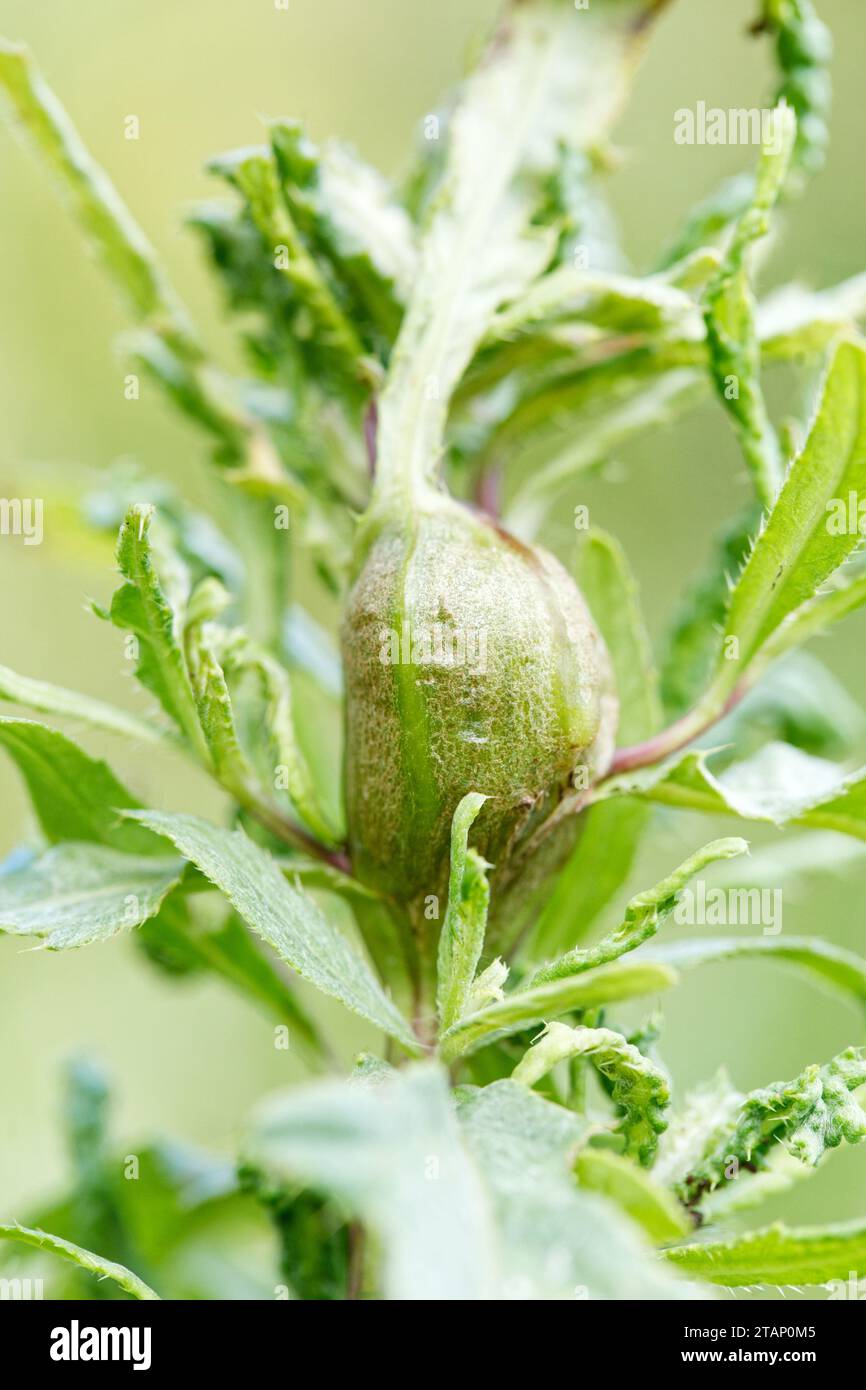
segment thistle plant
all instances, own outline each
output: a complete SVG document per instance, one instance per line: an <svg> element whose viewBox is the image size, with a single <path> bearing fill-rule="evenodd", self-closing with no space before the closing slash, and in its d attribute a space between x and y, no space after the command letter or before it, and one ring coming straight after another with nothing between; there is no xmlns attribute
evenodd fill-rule
<svg viewBox="0 0 866 1390"><path fill-rule="evenodd" d="M509 0L479 63L428 130L399 190L340 143L316 148L294 121L270 121L263 143L212 160L225 195L190 214L242 340L248 374L241 379L216 365L143 234L20 45L0 46L0 86L128 306L134 327L121 346L132 367L209 438L214 516L195 511L172 481L115 468L81 499L81 525L117 530L117 588L92 610L131 661L145 697L138 713L0 668L0 697L31 713L0 718L0 743L28 787L40 836L0 871L0 929L58 952L133 932L151 966L181 979L210 972L265 1011L312 1076L245 1119L237 1164L162 1142L138 1152L136 1182L126 1182L108 1128L106 1079L91 1064L74 1064L68 1079L72 1187L63 1202L0 1224L15 1259L64 1256L72 1268L62 1297L514 1298L675 1299L711 1295L712 1287L844 1280L866 1260L866 1218L843 1226L737 1228L730 1219L866 1137L866 1054L854 1012L852 1047L744 1095L722 1073L682 1096L660 1058L660 997L690 970L735 956L772 961L866 1006L866 961L816 936L682 934L677 913L696 882L762 888L827 857L826 832L866 839L866 769L850 771L844 723L798 705L790 674L837 700L831 675L799 649L866 601L858 496L866 489L865 275L816 293L792 285L758 298L755 260L823 157L827 131L829 35L808 0L762 0L753 41L770 40L778 70L754 166L697 207L643 276L617 262L603 188L610 132L662 5L659 0ZM627 556L614 536L582 527L576 555L558 559L541 544L552 515L625 439L651 432L713 392L741 447L752 498L715 538L659 653L652 651ZM86 746L88 727L189 760L219 789L212 819L143 805ZM274 1226L279 1256L243 1286L208 1240L227 1220ZM791 852L770 870L738 834L695 845L687 812L791 827ZM623 901L636 854L663 807L683 844L656 886ZM811 370L810 415L781 429L765 401L763 377L791 360ZM315 1003L318 990L363 1019L371 1042L350 1073ZM299 573L342 609L340 633L290 595ZM343 780L334 777L323 707L343 709ZM84 726L82 744L42 716Z"/></svg>

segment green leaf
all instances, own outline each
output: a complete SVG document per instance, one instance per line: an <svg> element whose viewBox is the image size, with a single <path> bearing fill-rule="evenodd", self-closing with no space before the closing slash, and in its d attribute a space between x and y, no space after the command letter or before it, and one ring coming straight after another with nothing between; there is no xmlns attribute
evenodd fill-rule
<svg viewBox="0 0 866 1390"><path fill-rule="evenodd" d="M151 530L156 510L151 504L134 504L129 508L120 531L117 553L118 566L125 581L112 597L110 620L118 627L134 634L138 647L136 674L141 683L154 695L194 749L207 761L207 754L183 650L182 628L189 591L189 576L177 558L166 551L163 557L170 574L173 602L166 592L156 570Z"/></svg>
<svg viewBox="0 0 866 1390"><path fill-rule="evenodd" d="M666 1244L680 1239L692 1229L692 1223L680 1204L644 1170L631 1161L609 1150L598 1148L585 1148L578 1154L574 1164L575 1174L582 1188L606 1197L617 1204L656 1244Z"/></svg>
<svg viewBox="0 0 866 1390"><path fill-rule="evenodd" d="M262 239L262 251L289 287L295 306L308 315L314 331L305 335L310 341L307 345L335 383L351 391L358 403L375 377L375 371L352 322L344 311L320 265L312 254L282 193L279 165L270 148L259 149L244 149L210 160L209 169L225 177L245 199L249 214ZM277 143L282 128L278 125L272 129Z"/></svg>
<svg viewBox="0 0 866 1390"><path fill-rule="evenodd" d="M95 844L61 844L46 852L32 864L0 876L0 932L43 938L47 949L58 950L77 947L108 939L121 931L137 927L157 913L165 897L179 881L183 866L180 861L151 857L139 857Z"/></svg>
<svg viewBox="0 0 866 1390"><path fill-rule="evenodd" d="M866 571L854 561L832 575L823 589L788 618L767 642L760 657L759 670L767 663L823 633L834 624L866 604Z"/></svg>
<svg viewBox="0 0 866 1390"><path fill-rule="evenodd" d="M668 1281L644 1244L637 1229L610 1203L594 1193L579 1190L571 1174L574 1147L586 1136L586 1122L568 1111L545 1100L512 1081L503 1080L480 1089L468 1088L462 1093L459 1115L465 1138L494 1200L500 1251L500 1297L512 1299L677 1299L695 1291Z"/></svg>
<svg viewBox="0 0 866 1390"><path fill-rule="evenodd" d="M170 288L146 238L100 167L95 164L53 92L47 87L25 48L0 39L0 85L11 100L15 114L64 187L74 209L101 260L130 301L137 316L159 320L179 342L189 349L195 348L186 315Z"/></svg>
<svg viewBox="0 0 866 1390"><path fill-rule="evenodd" d="M707 767L707 753L689 752L657 767L626 773L604 784L604 795L626 794L643 797L659 804L714 814L732 814L744 819L769 822L779 826L789 823L837 831L862 839L866 838L866 769L844 776L837 764L808 755L786 744L769 744L752 758L729 768L718 778Z"/></svg>
<svg viewBox="0 0 866 1390"><path fill-rule="evenodd" d="M866 350L857 343L844 342L836 349L825 380L821 398L805 447L793 463L775 505L732 592L714 679L701 707L706 710L719 711L757 655L783 622L811 598L860 543L859 530L850 527L836 535L828 508L837 498L847 502L850 493L866 493Z"/></svg>
<svg viewBox="0 0 866 1390"><path fill-rule="evenodd" d="M489 334L489 340L510 340L521 334L539 332L566 321L584 322L620 333L656 333L680 327L695 315L695 304L690 296L672 285L665 276L639 278L563 264L548 272L533 283L528 290L494 317Z"/></svg>
<svg viewBox="0 0 866 1390"><path fill-rule="evenodd" d="M564 1013L661 991L676 983L677 975L669 968L659 965L615 962L579 975L553 981L514 992L452 1026L441 1040L442 1056L449 1062L503 1036L523 1030L532 1024L541 1023Z"/></svg>
<svg viewBox="0 0 866 1390"><path fill-rule="evenodd" d="M404 208L394 200L386 180L346 145L331 141L319 152L293 123L275 122L270 127L272 143L281 172L283 192L292 210L331 267L352 307L355 323L365 323L372 338L389 345L395 337L418 264L413 223Z"/></svg>
<svg viewBox="0 0 866 1390"><path fill-rule="evenodd" d="M791 1082L780 1082L740 1097L737 1111L711 1137L707 1147L676 1188L684 1200L694 1204L742 1167L761 1170L775 1145L780 1144L803 1164L814 1168L827 1150L838 1147L843 1140L854 1145L866 1138L866 1115L851 1093L866 1082L866 1050L850 1047L826 1065L811 1065Z"/></svg>
<svg viewBox="0 0 866 1390"><path fill-rule="evenodd" d="M861 273L821 291L813 291L796 284L781 286L764 297L758 308L758 329L763 352L775 361L800 360L805 356L823 353L841 336L851 335L866 314L866 274Z"/></svg>
<svg viewBox="0 0 866 1390"><path fill-rule="evenodd" d="M43 832L51 842L70 840L93 842L134 854L159 854L163 852L158 840L144 830L121 819L121 810L140 807L140 803L120 784L105 762L90 757L62 733L34 721L0 716L0 743L16 763L25 781Z"/></svg>
<svg viewBox="0 0 866 1390"><path fill-rule="evenodd" d="M783 187L793 151L796 123L792 110L781 105L774 110L771 135L763 145L752 200L739 218L717 275L707 291L705 317L710 369L720 399L731 416L761 503L771 505L781 482L782 472L779 445L766 409L760 383L760 349L755 320L755 306L748 279L746 256L750 246L769 231L769 215Z"/></svg>
<svg viewBox="0 0 866 1390"><path fill-rule="evenodd" d="M495 33L486 58L468 80L449 122L447 160L421 247L419 267L379 407L377 486L379 495L423 488L435 477L451 396L483 337L496 308L521 293L550 260L556 245L548 230L530 227L543 183L559 166L563 144L587 150L600 138L618 110L631 64L654 6L631 0L599 14L592 10L579 13L559 0L535 0L530 4L511 4Z"/></svg>
<svg viewBox="0 0 866 1390"><path fill-rule="evenodd" d="M274 1186L250 1169L243 1172L245 1183L255 1185L257 1198L269 1212L278 1241L280 1277L297 1301L341 1301L346 1298L350 1275L350 1257L351 1239L348 1225L335 1203L310 1192L298 1192L281 1185Z"/></svg>
<svg viewBox="0 0 866 1390"><path fill-rule="evenodd" d="M762 936L753 938L731 937L714 937L663 943L648 947L641 957L669 965L681 972L706 964L740 958L765 958L789 965L850 996L853 1003L866 1009L866 960L843 948L816 938L786 936L782 937ZM761 890L729 889L723 891L744 894Z"/></svg>
<svg viewBox="0 0 866 1390"><path fill-rule="evenodd" d="M127 1268L52 1234L11 1223L0 1223L0 1238L18 1242L43 1250L49 1251L102 1278L110 1279L122 1289L138 1300L159 1300L159 1295Z"/></svg>
<svg viewBox="0 0 866 1390"><path fill-rule="evenodd" d="M659 883L635 896L627 905L621 925L596 945L588 949L576 948L537 970L532 977L533 986L573 976L614 961L624 954L632 951L656 934L665 921L674 911L681 891L689 881L710 864L735 857L748 851L747 841L737 838L715 840L698 850Z"/></svg>
<svg viewBox="0 0 866 1390"><path fill-rule="evenodd" d="M68 1201L69 1219L63 1222L66 1237L89 1249L98 1249L127 1267L141 1267L143 1263L139 1250L130 1238L120 1191L126 1184L117 1182L118 1170L109 1147L109 1121L110 1093L108 1077L102 1067L88 1058L79 1056L73 1058L64 1071L64 1116L67 1142L74 1180ZM116 1296L114 1290L87 1274L75 1271L76 1292L82 1297L106 1298ZM45 1219L32 1220L30 1224L55 1228L60 1220L59 1215L50 1212Z"/></svg>
<svg viewBox="0 0 866 1390"><path fill-rule="evenodd" d="M263 647L239 632L228 635L222 655L226 671L230 676L252 672L260 684L266 704L265 714L267 738L274 760L274 765L284 772L289 799L294 809L312 834L323 844L333 846L339 842L338 832L321 807L310 769L301 749L296 735L290 677L284 667Z"/></svg>
<svg viewBox="0 0 866 1390"><path fill-rule="evenodd" d="M660 1134L667 1127L666 1111L670 1104L670 1082L666 1074L620 1034L605 1028L571 1028L562 1024L550 1023L528 1051L512 1074L512 1079L531 1087L563 1060L587 1056L611 1085L612 1100L625 1111L620 1125L625 1141L625 1153L647 1167L652 1161Z"/></svg>
<svg viewBox="0 0 866 1390"><path fill-rule="evenodd" d="M682 1246L664 1251L667 1260L688 1275L729 1287L762 1285L793 1286L825 1284L839 1280L847 1287L851 1272L863 1269L866 1258L866 1222L856 1221L852 1223L819 1227L789 1228L780 1223L727 1240Z"/></svg>
<svg viewBox="0 0 866 1390"><path fill-rule="evenodd" d="M262 937L291 968L323 992L341 1000L349 1008L393 1038L412 1053L421 1049L410 1027L381 988L365 962L323 916L310 897L286 882L273 858L239 830L233 832L218 828L196 817L155 812L135 812L134 819L168 840L223 892L247 924Z"/></svg>
<svg viewBox="0 0 866 1390"><path fill-rule="evenodd" d="M39 712L75 719L96 728L119 735L131 741L155 744L171 742L171 733L155 724L97 699L49 683L22 676L6 667L0 667L0 699L28 707Z"/></svg>
<svg viewBox="0 0 866 1390"><path fill-rule="evenodd" d="M452 823L448 902L439 941L437 987L437 1005L441 1031L445 1032L464 1015L483 948L489 902L489 886L486 876L487 864L477 852L468 848L468 838L471 826L487 798L479 793L468 793L457 806Z"/></svg>
<svg viewBox="0 0 866 1390"><path fill-rule="evenodd" d="M428 1062L382 1077L376 1085L328 1083L296 1090L265 1104L254 1118L245 1148L247 1159L275 1180L300 1183L337 1198L373 1232L382 1246L384 1294L391 1299L478 1299L493 1295L493 1246L489 1208L476 1169L462 1145L444 1070Z"/></svg>

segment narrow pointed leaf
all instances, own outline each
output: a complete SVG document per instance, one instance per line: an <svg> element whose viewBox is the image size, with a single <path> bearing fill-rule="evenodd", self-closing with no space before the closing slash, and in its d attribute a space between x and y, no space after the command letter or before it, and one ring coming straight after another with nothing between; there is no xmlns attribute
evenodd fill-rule
<svg viewBox="0 0 866 1390"><path fill-rule="evenodd" d="M366 964L305 893L289 884L270 855L254 843L241 831L222 830L196 817L155 812L135 812L135 820L168 840L222 891L248 925L261 936L294 971L402 1044L410 1053L421 1050L411 1028L382 989Z"/></svg>
<svg viewBox="0 0 866 1390"><path fill-rule="evenodd" d="M819 1227L789 1228L781 1223L725 1240L681 1246L664 1251L667 1260L687 1275L731 1288L760 1285L785 1286L813 1286L839 1280L848 1289L851 1272L863 1270L866 1259L866 1222L856 1221L852 1223Z"/></svg>
<svg viewBox="0 0 866 1390"><path fill-rule="evenodd" d="M16 763L25 781L43 832L53 842L68 840L94 842L134 854L164 854L158 840L142 828L123 821L121 811L141 805L117 779L105 762L92 758L60 732L34 721L0 716L0 744Z"/></svg>
<svg viewBox="0 0 866 1390"><path fill-rule="evenodd" d="M0 1223L0 1239L10 1240L53 1253L102 1278L107 1278L133 1297L140 1300L159 1300L159 1295L134 1273L122 1265L106 1259L80 1246L44 1231L29 1228L13 1223Z"/></svg>
<svg viewBox="0 0 866 1390"><path fill-rule="evenodd" d="M616 961L579 975L556 980L506 995L503 1000L480 1010L452 1026L441 1040L442 1056L449 1061L469 1053L495 1039L569 1012L661 991L677 983L676 973L668 967L658 964Z"/></svg>
<svg viewBox="0 0 866 1390"><path fill-rule="evenodd" d="M479 793L468 793L455 810L451 833L451 851L448 902L440 936L438 959L437 1005L441 1028L444 1032L463 1015L483 948L489 900L489 887L486 877L486 864L478 853L467 848L470 828L486 798Z"/></svg>
<svg viewBox="0 0 866 1390"><path fill-rule="evenodd" d="M24 706L42 713L71 718L96 728L122 736L132 741L151 744L172 743L170 732L147 720L94 698L42 681L22 676L6 667L0 667L0 699Z"/></svg>
<svg viewBox="0 0 866 1390"><path fill-rule="evenodd" d="M0 932L43 938L47 948L57 951L108 939L120 931L137 927L156 914L168 893L178 884L183 867L182 861L151 857L139 857L97 845L75 843L58 845L27 866L0 877Z"/></svg>
<svg viewBox="0 0 866 1390"><path fill-rule="evenodd" d="M711 842L692 855L669 875L653 887L638 894L628 903L621 926L590 949L576 948L537 970L532 978L533 986L569 977L608 963L635 949L654 935L675 909L679 894L689 881L711 864L741 855L748 850L747 842L738 838L728 838Z"/></svg>
<svg viewBox="0 0 866 1390"><path fill-rule="evenodd" d="M856 342L842 342L833 355L806 445L794 462L765 525L731 594L715 676L706 699L707 707L720 708L736 686L742 674L784 622L817 594L821 587L862 541L858 529L832 525L832 504L848 500L849 493L866 494L866 348Z"/></svg>

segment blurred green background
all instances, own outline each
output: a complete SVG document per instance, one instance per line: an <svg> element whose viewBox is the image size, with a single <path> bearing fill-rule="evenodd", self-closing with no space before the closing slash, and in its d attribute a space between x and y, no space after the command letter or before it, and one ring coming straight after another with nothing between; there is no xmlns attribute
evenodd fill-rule
<svg viewBox="0 0 866 1390"><path fill-rule="evenodd" d="M183 206L215 191L201 168L210 153L260 139L259 114L299 116L315 138L341 134L389 173L400 173L419 119L460 72L479 28L495 9L494 0L290 0L285 12L268 0L80 0L73 4L2 0L2 31L29 44L84 135L163 255L173 278L218 351L231 363L234 350L193 237L182 225ZM117 1133L126 1141L164 1131L228 1151L254 1098L301 1073L292 1056L274 1049L271 1023L218 984L173 985L146 966L128 939L66 956L29 951L4 938L0 943L0 1216L25 1215L29 1201L62 1178L64 1162L57 1124L59 1063L71 1051L92 1051L107 1062L118 1087ZM199 436L172 416L147 382L138 402L123 399L123 360L113 343L126 321L36 162L0 127L0 303L0 495L10 496L22 475L35 496L46 466L101 468L123 455L201 496L204 450ZM765 105L773 83L769 48L745 34L756 7L747 0L679 0L662 19L616 137L623 161L609 182L626 248L638 269L647 268L692 202L748 163L754 152L735 147L680 147L673 142L673 111L698 100L725 107ZM716 523L739 508L747 487L736 444L719 408L709 402L680 425L660 430L626 449L606 478L574 493L626 545L641 582L648 620L657 637L701 564ZM863 1037L860 1018L796 979L761 965L730 965L694 975L667 1003L663 1050L680 1091L725 1064L743 1088L785 1077ZM115 635L84 612L85 597L105 599L113 586L110 552L77 550L60 511L48 511L44 546L0 541L0 661L20 670L140 708ZM866 204L862 191L864 25L862 0L822 0L818 8L836 34L831 157L802 200L787 212L765 284L796 277L822 288L866 266ZM785 899L785 932L814 932L855 947L863 936L860 910L866 867L855 866ZM104 755L143 798L174 809L215 811L213 793L170 760L86 735L85 746ZM765 1213L818 1221L866 1213L866 1152L849 1151ZM717 830L704 820L663 823L633 879L644 886ZM859 699L863 692L863 613L822 645L820 654ZM0 764L0 853L12 848L33 831L27 804L14 771ZM771 400L783 411L803 412L805 382L786 377L771 384ZM335 1008L331 1013L346 1055L373 1039ZM124 140L124 118L140 118L140 140Z"/></svg>

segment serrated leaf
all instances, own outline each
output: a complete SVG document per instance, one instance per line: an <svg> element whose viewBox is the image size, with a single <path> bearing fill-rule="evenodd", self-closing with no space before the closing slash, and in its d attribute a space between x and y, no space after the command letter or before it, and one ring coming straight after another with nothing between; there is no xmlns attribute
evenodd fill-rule
<svg viewBox="0 0 866 1390"><path fill-rule="evenodd" d="M843 1140L854 1145L866 1138L866 1115L851 1093L866 1082L866 1050L850 1047L824 1066L812 1064L791 1082L780 1082L738 1098L737 1109L713 1135L699 1159L676 1186L683 1199L694 1205L742 1166L760 1171L777 1143L802 1163L813 1168L828 1150L839 1146Z"/></svg>
<svg viewBox="0 0 866 1390"><path fill-rule="evenodd" d="M483 948L489 902L489 886L486 876L487 865L478 853L468 848L468 838L471 827L487 797L478 793L468 793L457 806L452 822L448 901L439 940L437 976L437 1008L443 1033L464 1014Z"/></svg>
<svg viewBox="0 0 866 1390"><path fill-rule="evenodd" d="M499 1234L502 1297L510 1299L674 1299L687 1295L686 1287L659 1278L660 1271L629 1221L601 1196L578 1189L570 1172L574 1148L586 1136L585 1120L506 1079L479 1089L469 1088L462 1094L459 1115L464 1135L493 1197Z"/></svg>
<svg viewBox="0 0 866 1390"><path fill-rule="evenodd" d="M18 1242L56 1254L101 1278L109 1279L134 1298L141 1300L159 1300L159 1295L130 1270L79 1246L47 1232L26 1227L13 1223L0 1223L0 1240L4 1239Z"/></svg>
<svg viewBox="0 0 866 1390"><path fill-rule="evenodd" d="M432 479L441 448L449 402L497 307L520 293L551 259L556 243L548 231L530 227L541 182L558 167L562 144L587 149L601 136L620 105L627 72L654 7L634 0L598 15L592 10L579 13L559 0L535 0L530 4L510 5L491 43L487 57L468 80L449 122L447 161L423 240L415 284L392 359L379 410L377 485L381 493L395 487L422 487Z"/></svg>
<svg viewBox="0 0 866 1390"><path fill-rule="evenodd" d="M247 1159L273 1177L304 1184L336 1198L373 1230L382 1246L384 1291L389 1299L474 1299L491 1297L494 1291L493 1242L489 1206L475 1167L462 1145L444 1070L433 1064L420 1064L382 1078L373 1086L331 1082L294 1091L265 1104L254 1118L245 1148Z"/></svg>
<svg viewBox="0 0 866 1390"><path fill-rule="evenodd" d="M58 950L83 946L138 926L156 914L166 896L179 881L183 866L181 861L151 857L139 857L97 845L71 843L54 847L28 866L0 877L0 932L43 938L47 949Z"/></svg>
<svg viewBox="0 0 866 1390"><path fill-rule="evenodd" d="M110 619L116 626L133 634L138 644L137 678L155 696L194 750L207 760L207 753L182 645L185 604L189 596L189 577L175 556L165 555L166 566L170 567L172 598L167 594L155 565L151 529L156 512L152 504L134 504L127 512L118 538L117 559L124 582L112 597Z"/></svg>
<svg viewBox="0 0 866 1390"><path fill-rule="evenodd" d="M209 169L224 176L245 199L250 216L262 239L262 252L291 289L295 308L307 314L313 326L309 344L321 366L359 402L371 381L372 367L354 325L345 313L320 265L312 254L282 193L278 163L270 149L264 147L242 149L211 160ZM275 126L273 133L277 136L281 127Z"/></svg>
<svg viewBox="0 0 866 1390"><path fill-rule="evenodd" d="M736 224L719 271L706 293L705 321L710 370L720 399L732 417L760 502L771 505L782 479L780 447L768 414L760 384L760 349L755 320L755 304L747 276L746 255L751 245L769 230L769 215L783 187L794 146L796 123L792 110L779 105L772 114L772 131L762 148L752 199Z"/></svg>
<svg viewBox="0 0 866 1390"><path fill-rule="evenodd" d="M714 678L700 707L719 712L744 672L785 620L810 600L860 543L859 530L850 527L840 534L829 523L828 503L866 492L866 350L856 342L843 342L836 350L826 376L818 407L806 444L792 464L779 496L732 592Z"/></svg>
<svg viewBox="0 0 866 1390"><path fill-rule="evenodd" d="M730 1239L676 1247L663 1252L667 1260L688 1275L729 1287L763 1285L786 1286L817 1285L841 1280L847 1290L851 1272L863 1269L866 1258L866 1222L856 1221L846 1224L799 1228L789 1228L780 1223Z"/></svg>
<svg viewBox="0 0 866 1390"><path fill-rule="evenodd" d="M831 576L824 588L789 617L768 641L755 664L759 672L766 663L822 634L830 627L866 603L866 570L856 562L851 562Z"/></svg>
<svg viewBox="0 0 866 1390"><path fill-rule="evenodd" d="M532 976L532 986L570 977L617 960L622 955L632 951L656 934L664 922L674 911L681 891L691 879L709 865L741 855L749 849L746 841L733 837L711 842L696 852L653 887L638 894L628 902L621 925L591 949L575 948L561 957L539 968Z"/></svg>
<svg viewBox="0 0 866 1390"><path fill-rule="evenodd" d="M390 345L398 329L404 305L410 293L417 266L414 226L404 207L394 201L386 180L347 146L331 140L320 152L306 139L298 126L287 122L273 122L269 130L280 170L283 194L314 244L328 260L352 306L355 323L365 322L374 344Z"/></svg>
<svg viewBox="0 0 866 1390"><path fill-rule="evenodd" d="M263 938L290 967L325 993L333 996L405 1047L410 1053L421 1050L411 1028L382 989L364 961L320 912L311 898L285 880L272 856L251 841L242 830L222 830L197 817L145 811L133 813L137 821L168 840L223 892L247 924Z"/></svg>
<svg viewBox="0 0 866 1390"><path fill-rule="evenodd" d="M552 1022L536 1040L512 1073L512 1080L532 1087L563 1060L586 1056L611 1085L612 1100L625 1111L620 1126L625 1140L625 1153L645 1166L652 1162L659 1136L667 1126L666 1112L670 1104L670 1084L668 1076L621 1035L607 1028L570 1027Z"/></svg>
<svg viewBox="0 0 866 1390"><path fill-rule="evenodd" d="M140 807L140 803L120 784L105 762L92 758L60 732L34 721L0 716L0 743L16 763L25 781L43 832L51 842L71 840L98 843L133 854L163 854L159 841L143 829L121 820L121 810Z"/></svg>
<svg viewBox="0 0 866 1390"><path fill-rule="evenodd" d="M657 992L673 986L677 979L675 972L661 965L614 961L580 975L552 981L508 994L503 999L458 1022L441 1039L442 1056L449 1061L468 1054L487 1043L568 1012Z"/></svg>
<svg viewBox="0 0 866 1390"><path fill-rule="evenodd" d="M264 698L267 739L276 766L284 770L287 793L294 809L313 835L323 844L333 846L339 841L338 831L322 810L310 770L296 736L291 685L289 673L266 649L238 631L228 635L222 654L226 670L231 676L251 672L260 684Z"/></svg>
<svg viewBox="0 0 866 1390"><path fill-rule="evenodd" d="M0 83L12 101L16 115L59 179L96 251L119 287L128 297L138 317L160 319L175 339L190 347L194 344L186 315L170 289L148 241L100 167L94 163L58 100L42 79L25 47L0 40Z"/></svg>
<svg viewBox="0 0 866 1390"><path fill-rule="evenodd" d="M654 1243L667 1244L680 1239L691 1230L692 1224L686 1212L667 1190L659 1185L652 1176L633 1162L607 1149L587 1147L581 1150L574 1161L574 1172L582 1188L606 1197L617 1205L635 1222L640 1225Z"/></svg>

